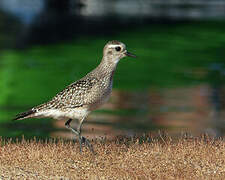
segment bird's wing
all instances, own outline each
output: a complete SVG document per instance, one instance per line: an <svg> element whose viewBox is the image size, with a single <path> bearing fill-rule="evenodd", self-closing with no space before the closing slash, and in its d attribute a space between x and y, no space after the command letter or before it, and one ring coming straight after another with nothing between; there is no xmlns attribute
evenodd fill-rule
<svg viewBox="0 0 225 180"><path fill-rule="evenodd" d="M68 86L63 90L60 92L48 102L37 107L38 110L52 108L57 108L55 109L62 108L71 108L82 107L82 106L90 104L91 102L95 100L93 98L89 98L93 92L91 91L97 86L98 80L99 79L93 78L86 78L77 81Z"/></svg>

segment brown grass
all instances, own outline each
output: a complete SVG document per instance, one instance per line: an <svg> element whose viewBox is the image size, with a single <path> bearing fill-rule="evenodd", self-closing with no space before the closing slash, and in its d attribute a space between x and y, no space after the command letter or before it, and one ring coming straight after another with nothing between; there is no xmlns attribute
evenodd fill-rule
<svg viewBox="0 0 225 180"><path fill-rule="evenodd" d="M131 139L123 138L117 141L105 142L97 141L93 142L94 147L97 155L93 155L85 147L82 155L79 151L78 143L74 143L71 141L66 141L60 140L55 143L53 139L46 142L42 142L34 140L28 141L24 140L14 143L10 141L0 140L2 145L0 148L0 179L144 179L225 179L225 143L222 139L216 140L203 137L201 138L184 138L174 141L169 138L161 138L161 140L146 138L144 143L140 143L140 139Z"/></svg>

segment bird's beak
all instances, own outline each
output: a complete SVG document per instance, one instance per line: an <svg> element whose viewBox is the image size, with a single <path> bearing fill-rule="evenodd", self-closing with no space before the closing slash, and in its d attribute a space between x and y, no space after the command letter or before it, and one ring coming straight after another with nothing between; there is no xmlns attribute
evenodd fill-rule
<svg viewBox="0 0 225 180"><path fill-rule="evenodd" d="M127 51L126 50L125 55L131 57L136 58L136 55L133 54Z"/></svg>

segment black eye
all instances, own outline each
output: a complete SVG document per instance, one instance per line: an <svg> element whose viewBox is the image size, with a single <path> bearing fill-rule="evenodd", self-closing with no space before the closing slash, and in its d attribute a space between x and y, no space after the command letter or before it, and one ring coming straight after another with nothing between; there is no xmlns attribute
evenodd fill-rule
<svg viewBox="0 0 225 180"><path fill-rule="evenodd" d="M115 47L116 52L117 51L120 51L122 49L120 48L122 47L119 46Z"/></svg>

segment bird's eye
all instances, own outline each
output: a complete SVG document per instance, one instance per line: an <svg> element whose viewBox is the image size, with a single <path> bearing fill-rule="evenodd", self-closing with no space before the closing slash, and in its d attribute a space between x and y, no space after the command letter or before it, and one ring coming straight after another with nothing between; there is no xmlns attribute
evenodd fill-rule
<svg viewBox="0 0 225 180"><path fill-rule="evenodd" d="M122 47L119 46L115 47L116 52L117 51L120 51L122 49L120 48Z"/></svg>

